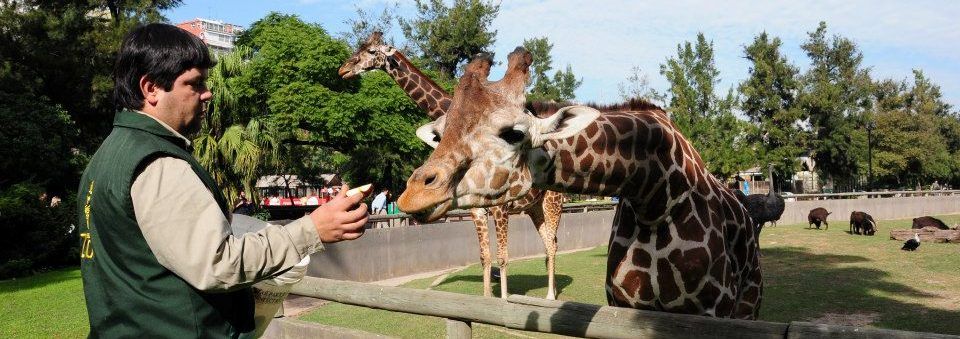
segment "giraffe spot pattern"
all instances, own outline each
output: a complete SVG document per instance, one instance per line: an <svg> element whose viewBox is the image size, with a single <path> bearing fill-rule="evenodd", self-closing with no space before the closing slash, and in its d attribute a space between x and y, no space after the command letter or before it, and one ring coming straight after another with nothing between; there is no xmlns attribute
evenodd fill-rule
<svg viewBox="0 0 960 339"><path fill-rule="evenodd" d="M726 317L753 318L759 302L761 286L757 256L755 236L746 225L744 208L706 170L700 157L664 114L645 112L613 112L604 114L578 134L560 141L544 143L544 148L555 156L551 167L556 173L545 176L551 179L550 185L578 191L621 195L623 199L619 205L609 247L607 297L612 305Z"/></svg>

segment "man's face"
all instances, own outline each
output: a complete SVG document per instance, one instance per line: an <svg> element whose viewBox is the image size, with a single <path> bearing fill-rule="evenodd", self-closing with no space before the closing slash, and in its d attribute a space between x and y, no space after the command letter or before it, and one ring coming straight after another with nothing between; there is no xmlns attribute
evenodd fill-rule
<svg viewBox="0 0 960 339"><path fill-rule="evenodd" d="M207 69L191 68L180 75L174 81L170 91L161 91L159 97L157 108L161 113L169 117L172 123L171 127L186 136L194 135L199 132L205 112L206 103L212 98L212 94L206 85L207 75Z"/></svg>

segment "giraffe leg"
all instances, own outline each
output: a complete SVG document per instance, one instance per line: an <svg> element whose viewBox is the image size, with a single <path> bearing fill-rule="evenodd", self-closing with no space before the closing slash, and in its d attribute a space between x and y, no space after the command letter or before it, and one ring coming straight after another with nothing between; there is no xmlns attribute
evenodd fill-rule
<svg viewBox="0 0 960 339"><path fill-rule="evenodd" d="M559 194L551 193L547 193L542 202L531 205L531 209L526 210L542 239L545 249L546 256L545 261L548 278L547 294L546 299L551 300L556 300L555 273L555 259L558 246L556 236L562 212L562 204L558 198Z"/></svg>
<svg viewBox="0 0 960 339"><path fill-rule="evenodd" d="M483 272L483 292L485 297L489 297L492 296L491 280L491 269L492 265L488 229L488 222L486 210L478 208L470 210L476 229L479 244L481 265Z"/></svg>
<svg viewBox="0 0 960 339"><path fill-rule="evenodd" d="M498 262L500 269L500 280L501 298L505 298L508 296L507 279L508 253L508 238L509 214L507 210L501 206L494 207L491 207L490 210L494 217L498 247L497 250Z"/></svg>

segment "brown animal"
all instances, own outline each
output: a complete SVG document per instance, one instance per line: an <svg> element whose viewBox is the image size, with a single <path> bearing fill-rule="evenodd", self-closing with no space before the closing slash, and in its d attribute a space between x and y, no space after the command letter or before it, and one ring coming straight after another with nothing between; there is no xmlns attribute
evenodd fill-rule
<svg viewBox="0 0 960 339"><path fill-rule="evenodd" d="M829 225L827 221L827 216L833 212L828 212L825 208L819 207L810 211L808 215L808 221L809 223L808 228L812 227L809 225L815 225L819 231L822 222L825 225L825 229L829 229Z"/></svg>
<svg viewBox="0 0 960 339"><path fill-rule="evenodd" d="M874 235L876 231L876 223L872 217L868 214L864 212L858 211L853 211L850 216L850 233L853 234Z"/></svg>
<svg viewBox="0 0 960 339"><path fill-rule="evenodd" d="M942 230L949 230L950 228L942 221L936 218L928 216L924 216L922 217L914 218L913 221L912 229L921 229L925 227L935 227Z"/></svg>

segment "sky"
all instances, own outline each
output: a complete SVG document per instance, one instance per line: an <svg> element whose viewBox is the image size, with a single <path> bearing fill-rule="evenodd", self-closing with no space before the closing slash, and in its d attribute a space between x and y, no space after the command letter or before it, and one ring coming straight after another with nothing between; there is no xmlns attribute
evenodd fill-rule
<svg viewBox="0 0 960 339"><path fill-rule="evenodd" d="M652 88L662 92L669 86L658 70L668 58L676 56L678 44L695 41L698 31L714 44L716 62L721 80L718 89L722 94L748 77L750 64L744 57L744 49L761 31L784 41L781 50L792 64L805 72L810 62L800 46L821 21L827 22L827 35L839 35L855 42L863 55L863 67L870 67L873 79L913 80L912 69L922 69L929 80L940 86L945 99L957 111L960 107L960 1L703 1L681 0L661 1L613 0L572 1L562 0L504 0L491 27L498 32L493 50L497 61L504 62L507 54L526 39L546 36L553 45L552 56L554 70L571 66L575 74L584 81L576 93L578 102L610 103L619 101L619 84L625 83L632 67L639 67L648 78ZM223 21L246 27L271 12L295 14L305 21L319 24L334 36L349 29L344 21L356 17L356 7L371 13L379 13L386 5L399 4L398 15L407 18L415 17L414 1L376 0L342 1L318 0L236 1L184 0L183 5L163 13L171 22L176 23L199 17ZM491 80L503 75L504 64L491 71ZM399 26L395 25L390 34L403 41Z"/></svg>

